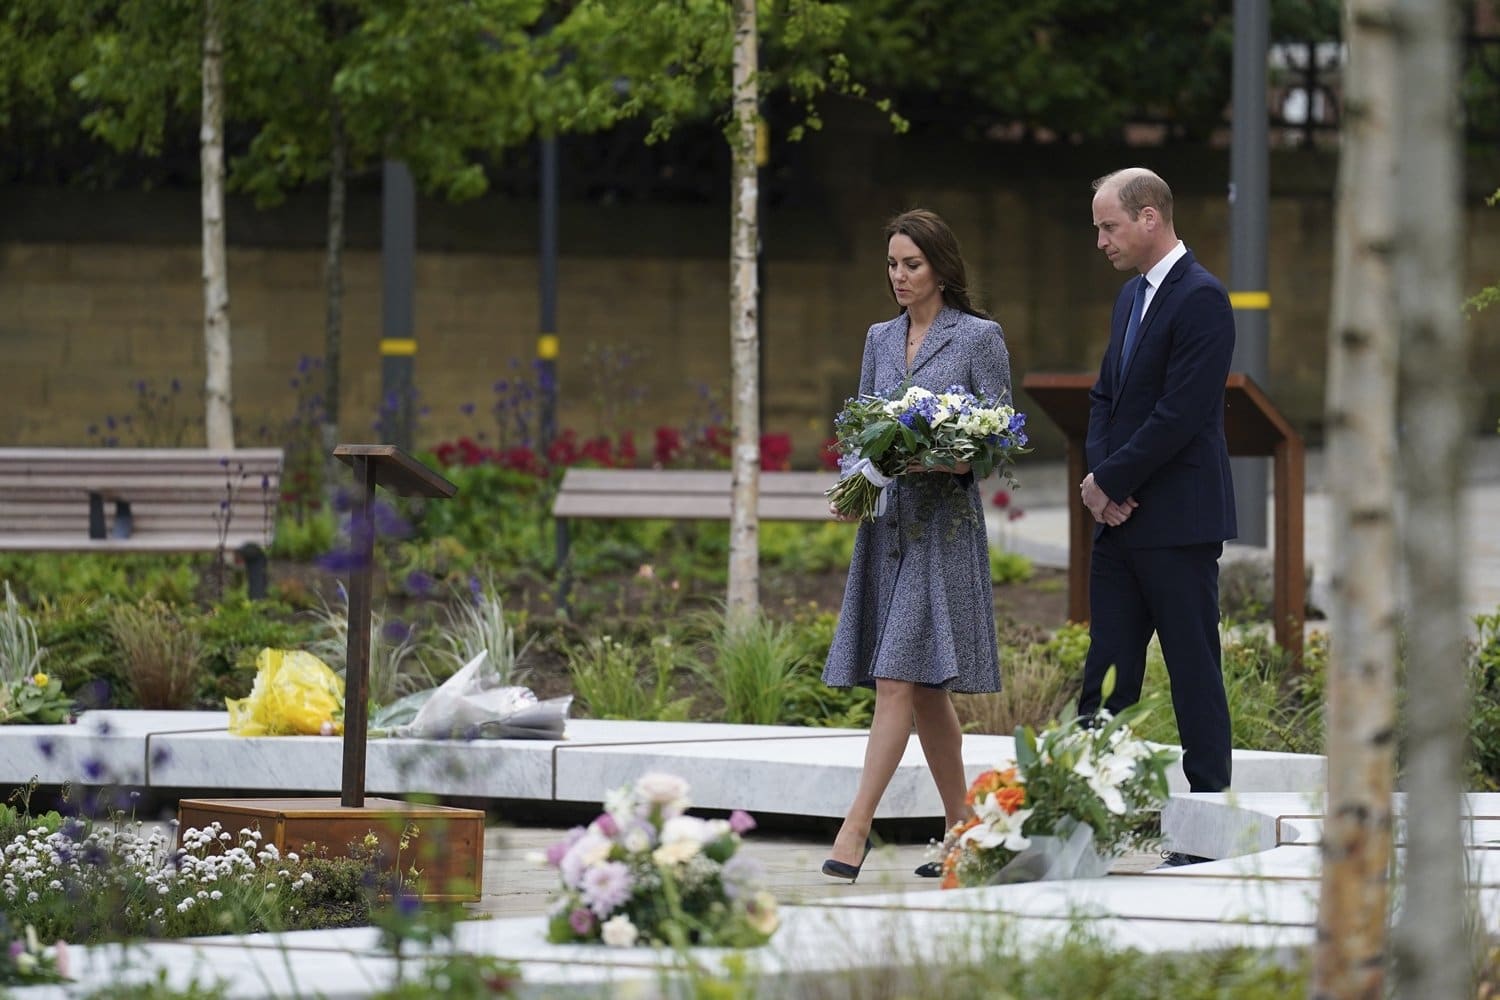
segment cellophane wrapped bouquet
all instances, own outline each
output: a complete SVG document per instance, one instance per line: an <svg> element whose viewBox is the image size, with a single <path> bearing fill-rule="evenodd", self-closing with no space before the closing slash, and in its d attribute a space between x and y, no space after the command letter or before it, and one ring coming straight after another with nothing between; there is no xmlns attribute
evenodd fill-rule
<svg viewBox="0 0 1500 1000"><path fill-rule="evenodd" d="M780 924L776 900L763 887L764 871L759 862L740 853L741 837L756 825L750 815L735 809L727 819L705 819L688 815L688 785L680 777L652 772L607 797L604 812L587 827L577 827L547 851L546 862L560 871L561 891L549 911L548 939L554 943L599 942L620 948L638 945L745 947L765 944Z"/></svg>
<svg viewBox="0 0 1500 1000"><path fill-rule="evenodd" d="M943 888L956 888L1048 879L1101 876L1107 872L1109 862L1128 850L1148 849L1160 841L1154 818L1169 797L1166 770L1179 756L1176 750L1147 743L1134 735L1128 723L1138 705L1114 718L1102 712L1091 727L1053 723L1039 735L1028 726L1016 729L1016 760L1008 766L984 772L974 780L966 798L974 814L951 829L937 851L943 865Z"/></svg>
<svg viewBox="0 0 1500 1000"><path fill-rule="evenodd" d="M884 512L884 489L894 478L912 471L955 467L967 462L976 479L984 479L998 468L1007 474L1014 458L1026 451L1025 416L1003 401L981 399L960 384L938 393L919 386L904 387L891 396L863 395L849 399L835 421L842 479L827 493L835 509L845 517L871 519Z"/></svg>

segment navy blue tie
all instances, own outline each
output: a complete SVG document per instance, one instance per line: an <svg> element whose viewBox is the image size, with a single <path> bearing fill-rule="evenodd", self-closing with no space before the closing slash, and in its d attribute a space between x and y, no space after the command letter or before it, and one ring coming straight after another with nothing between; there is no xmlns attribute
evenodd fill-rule
<svg viewBox="0 0 1500 1000"><path fill-rule="evenodd" d="M1135 344L1141 323L1146 290L1151 286L1143 274L1138 280L1121 350L1118 371L1123 374Z"/></svg>

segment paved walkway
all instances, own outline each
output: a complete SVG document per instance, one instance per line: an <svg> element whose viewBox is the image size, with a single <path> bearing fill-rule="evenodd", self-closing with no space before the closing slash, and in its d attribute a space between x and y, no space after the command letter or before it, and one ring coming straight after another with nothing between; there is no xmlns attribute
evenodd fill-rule
<svg viewBox="0 0 1500 1000"><path fill-rule="evenodd" d="M781 904L798 904L820 899L905 891L939 891L939 880L917 878L912 870L928 859L926 846L915 844L886 845L871 852L858 881L854 885L822 875L820 868L832 839L809 834L766 833L756 830L746 835L743 851L765 865L767 886ZM558 874L537 858L551 844L563 838L567 830L559 827L493 826L486 833L482 899L468 908L474 913L505 917L543 914L558 885ZM1157 854L1130 854L1118 860L1111 874L1139 873L1161 864Z"/></svg>

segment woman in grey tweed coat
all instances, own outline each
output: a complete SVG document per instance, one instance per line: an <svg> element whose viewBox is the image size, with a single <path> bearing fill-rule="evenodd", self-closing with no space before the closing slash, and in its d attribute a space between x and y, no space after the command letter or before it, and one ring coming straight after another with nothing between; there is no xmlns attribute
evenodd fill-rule
<svg viewBox="0 0 1500 1000"><path fill-rule="evenodd" d="M888 488L885 514L859 525L839 622L822 677L834 687L874 686L876 701L860 784L823 870L832 877L856 878L878 804L905 750L913 722L951 827L967 815L960 726L948 692L988 692L1000 687L987 538L979 489L965 465L951 471L915 472L898 477ZM964 265L954 234L936 214L917 209L895 217L887 226L889 286L902 314L871 327L865 341L859 393L887 395L910 383L938 392L960 384L985 399L1011 399L1009 360L1000 326L969 303ZM941 871L930 862L916 873L933 877Z"/></svg>

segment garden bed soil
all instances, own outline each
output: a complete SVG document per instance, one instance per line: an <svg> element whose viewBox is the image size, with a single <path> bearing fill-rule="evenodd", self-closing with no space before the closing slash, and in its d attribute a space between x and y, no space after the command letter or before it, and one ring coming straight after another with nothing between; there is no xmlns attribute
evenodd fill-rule
<svg viewBox="0 0 1500 1000"><path fill-rule="evenodd" d="M714 590L700 581L691 594L669 593L672 582L625 574L578 582L573 589L574 612L566 618L558 617L550 581L537 580L533 585L512 585L505 596L507 610L526 613L527 627L522 638L536 638L522 662L530 671L529 684L540 699L572 693L561 643L547 640L562 633L587 634L594 630L613 631L637 623L713 608L722 597L722 586ZM1030 580L999 584L994 587L996 622L1002 633L1051 631L1067 622L1066 572L1036 567ZM839 612L845 587L845 569L795 574L763 568L761 579L761 605L773 617ZM312 564L272 563L273 588L297 603L324 601L337 607L339 579ZM443 620L439 603L436 599L395 596L375 600L389 620ZM374 593L383 595L387 590L377 580Z"/></svg>

